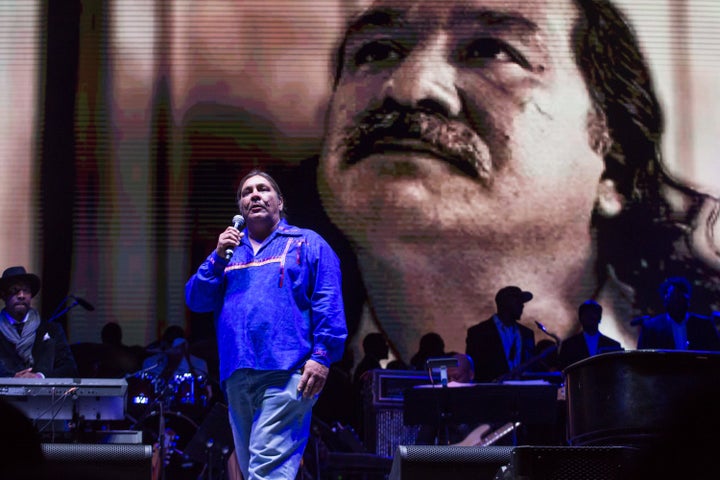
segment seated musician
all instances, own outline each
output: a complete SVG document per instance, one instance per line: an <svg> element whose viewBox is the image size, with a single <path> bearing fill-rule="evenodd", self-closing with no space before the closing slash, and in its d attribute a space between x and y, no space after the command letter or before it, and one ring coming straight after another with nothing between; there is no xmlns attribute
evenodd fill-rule
<svg viewBox="0 0 720 480"><path fill-rule="evenodd" d="M164 376L171 378L189 373L197 377L207 377L209 372L207 362L203 359L189 353L189 346L183 328L177 325L172 325L166 328L158 345L159 349L155 354L147 358L143 361L142 370L157 378Z"/></svg>
<svg viewBox="0 0 720 480"><path fill-rule="evenodd" d="M562 342L558 356L558 361L562 369L576 362L597 354L622 350L621 344L617 341L604 335L599 332L599 327L602 317L602 306L593 300L587 300L578 307L578 318L582 327L582 331L566 339Z"/></svg>
<svg viewBox="0 0 720 480"><path fill-rule="evenodd" d="M660 315L645 319L641 324L637 348L644 349L695 350L706 351L720 351L720 337L713 320L709 317L693 313L689 311L691 293L691 283L685 277L671 277L664 281L659 290L666 312Z"/></svg>
<svg viewBox="0 0 720 480"><path fill-rule="evenodd" d="M5 269L0 280L0 295L5 303L0 320L0 376L22 378L44 378L48 377L67 378L78 376L77 366L68 343L62 326L58 323L42 321L38 312L31 307L31 300L40 291L41 280L36 274L28 273L23 266L16 266Z"/></svg>
<svg viewBox="0 0 720 480"><path fill-rule="evenodd" d="M497 444L504 445L512 445L514 440L513 431L520 425L513 422L491 422L475 421L467 423L449 421L439 427L435 421L420 426L415 443L421 445L485 446ZM446 356L453 357L458 361L457 366L451 366L447 368L447 388L472 388L476 385L474 381L474 366L471 357L465 354L450 351ZM434 388L442 388L437 383ZM424 388L428 386L419 386L415 388ZM428 412L429 416L437 412Z"/></svg>
<svg viewBox="0 0 720 480"><path fill-rule="evenodd" d="M445 444L452 444L473 445L480 441L483 435L490 429L490 425L479 425L457 424L453 423L446 426L447 431L439 431L435 425L429 424L421 426L416 439L416 444L422 445ZM452 352L446 355L451 356L458 360L457 366L448 367L447 371L448 387L452 388L472 385L474 377L474 368L472 359L466 354ZM470 432L474 432L471 439L469 438Z"/></svg>
<svg viewBox="0 0 720 480"><path fill-rule="evenodd" d="M161 388L167 386L177 388L183 384L192 384L193 389L201 389L202 391L192 392L201 395L199 407L205 408L213 396L212 386L209 382L209 373L207 361L190 353L190 347L185 337L184 329L178 325L172 325L166 328L159 343L157 353L143 360L142 372L160 384ZM193 398L184 400L194 402Z"/></svg>
<svg viewBox="0 0 720 480"><path fill-rule="evenodd" d="M522 290L516 286L506 286L498 291L495 297L497 312L488 319L468 329L466 340L466 352L473 360L475 367L475 382L492 382L512 372L532 358L534 351L534 335L532 330L518 323L522 315L525 304L533 298L532 293Z"/></svg>

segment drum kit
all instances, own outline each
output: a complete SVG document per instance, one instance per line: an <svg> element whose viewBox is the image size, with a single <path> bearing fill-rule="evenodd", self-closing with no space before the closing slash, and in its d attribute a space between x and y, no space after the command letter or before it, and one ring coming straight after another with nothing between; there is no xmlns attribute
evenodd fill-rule
<svg viewBox="0 0 720 480"><path fill-rule="evenodd" d="M197 479L202 469L202 464L190 458L184 452L185 448L198 431L199 425L209 410L210 390L206 376L189 373L177 373L167 380L144 370L127 376L128 388L127 392L126 415L131 424L130 430L142 431L143 442L155 445L154 463L157 467L153 474L154 478L183 479Z"/></svg>

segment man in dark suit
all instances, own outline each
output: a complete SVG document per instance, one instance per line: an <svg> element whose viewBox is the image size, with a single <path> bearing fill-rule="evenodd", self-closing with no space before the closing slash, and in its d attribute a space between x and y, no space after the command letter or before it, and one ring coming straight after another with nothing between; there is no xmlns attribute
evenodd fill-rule
<svg viewBox="0 0 720 480"><path fill-rule="evenodd" d="M578 307L578 315L579 321L582 326L582 332L574 335L566 339L562 342L558 356L558 362L563 369L572 364L594 355L614 351L619 351L623 350L619 342L604 335L599 332L599 326L602 316L602 306L593 300L587 300Z"/></svg>
<svg viewBox="0 0 720 480"><path fill-rule="evenodd" d="M5 377L30 378L61 377L78 377L77 367L63 330L61 324L42 321L38 312L30 306L31 300L39 291L41 282L38 276L27 272L21 265L5 269L0 280L0 295L6 305L0 315L0 376Z"/></svg>
<svg viewBox="0 0 720 480"><path fill-rule="evenodd" d="M670 277L659 287L666 313L646 319L642 322L637 348L646 349L698 350L703 351L720 351L720 337L712 320L708 317L689 312L691 286L687 279L680 277Z"/></svg>
<svg viewBox="0 0 720 480"><path fill-rule="evenodd" d="M466 353L472 358L475 368L475 382L488 382L495 381L505 376L509 377L520 373L518 367L531 358L534 350L534 335L532 330L518 323L522 315L525 303L534 298L531 292L521 290L518 286L506 286L498 291L495 297L497 311L492 317L468 329L466 340Z"/></svg>

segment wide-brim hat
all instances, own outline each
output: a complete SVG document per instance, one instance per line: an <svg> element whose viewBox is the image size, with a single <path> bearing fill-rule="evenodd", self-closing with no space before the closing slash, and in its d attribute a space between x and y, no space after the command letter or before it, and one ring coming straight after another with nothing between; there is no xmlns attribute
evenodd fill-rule
<svg viewBox="0 0 720 480"><path fill-rule="evenodd" d="M4 271L0 280L0 291L5 291L8 286L14 282L20 281L24 281L28 283L30 287L32 296L35 296L39 292L41 285L41 280L37 275L27 272L23 266L14 266L8 268Z"/></svg>
<svg viewBox="0 0 720 480"><path fill-rule="evenodd" d="M497 293L495 299L496 303L500 304L509 301L519 301L525 303L533 299L533 294L528 291L524 291L520 288L516 286L507 286L500 289Z"/></svg>

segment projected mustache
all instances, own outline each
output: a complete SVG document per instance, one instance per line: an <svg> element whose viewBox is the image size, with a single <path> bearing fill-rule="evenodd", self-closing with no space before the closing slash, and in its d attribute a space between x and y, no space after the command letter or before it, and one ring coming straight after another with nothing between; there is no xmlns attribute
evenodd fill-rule
<svg viewBox="0 0 720 480"><path fill-rule="evenodd" d="M492 163L487 148L474 131L460 122L454 121L432 112L405 109L399 106L385 107L367 112L357 124L347 129L343 141L346 151L346 162L351 166L371 154L392 151L406 151L413 150L426 151L435 155L454 166L467 175L489 182L492 172ZM403 139L419 141L420 145L413 144L409 145L402 143Z"/></svg>

